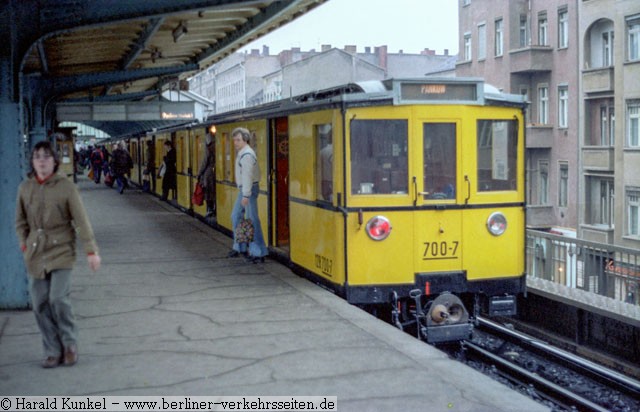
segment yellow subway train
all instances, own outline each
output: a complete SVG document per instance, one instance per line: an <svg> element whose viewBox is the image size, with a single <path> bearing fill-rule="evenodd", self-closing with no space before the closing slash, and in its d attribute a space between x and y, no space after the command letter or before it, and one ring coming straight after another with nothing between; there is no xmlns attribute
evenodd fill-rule
<svg viewBox="0 0 640 412"><path fill-rule="evenodd" d="M393 79L350 84L211 117L204 123L187 125L131 138L127 141L136 166L131 179L142 186L147 155L144 148L150 143L156 169L162 160L163 141L171 140L177 150L178 188L169 195L171 203L203 219L207 208L190 203L199 166L205 154L205 141L208 134L215 143L215 216L207 222L228 233L232 233L231 212L237 193L234 181L235 154L231 133L238 126L247 128L262 172L258 202L263 232L272 257L286 262L303 275L334 291L351 303L380 313L401 328L411 328L424 340L435 343L465 339L472 333L474 319L480 311L504 315L516 314L516 296L525 292L525 154L524 115L526 104L523 96L504 94L484 84L483 80L460 78L425 78L417 79ZM152 175L152 192L161 195L161 180Z"/></svg>

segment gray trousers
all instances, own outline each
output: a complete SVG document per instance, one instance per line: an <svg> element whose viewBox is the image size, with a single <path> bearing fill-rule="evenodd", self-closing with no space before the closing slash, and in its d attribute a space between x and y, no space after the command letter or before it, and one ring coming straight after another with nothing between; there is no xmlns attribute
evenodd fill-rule
<svg viewBox="0 0 640 412"><path fill-rule="evenodd" d="M76 343L77 337L77 331L70 301L70 280L71 270L67 269L55 270L48 274L45 279L36 279L29 276L29 283L33 310L37 323L42 335L45 357L59 357L63 354L64 348Z"/></svg>

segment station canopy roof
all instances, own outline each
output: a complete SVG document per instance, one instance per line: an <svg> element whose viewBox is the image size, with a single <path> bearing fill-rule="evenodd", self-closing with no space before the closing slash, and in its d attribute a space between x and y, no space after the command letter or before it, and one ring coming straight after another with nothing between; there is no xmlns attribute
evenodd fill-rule
<svg viewBox="0 0 640 412"><path fill-rule="evenodd" d="M46 1L40 3L40 17L49 33L34 44L23 63L22 73L42 75L68 85L55 101L76 101L99 102L131 100L157 99L162 91L180 84L181 81L217 62L244 46L300 16L327 0L270 0L256 1L208 0L89 1ZM116 124L110 127L107 121L96 126L111 135L143 126Z"/></svg>

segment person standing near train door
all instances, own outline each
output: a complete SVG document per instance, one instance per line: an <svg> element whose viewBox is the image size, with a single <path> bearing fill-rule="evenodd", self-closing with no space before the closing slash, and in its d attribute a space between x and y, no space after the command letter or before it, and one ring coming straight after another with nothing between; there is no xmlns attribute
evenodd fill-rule
<svg viewBox="0 0 640 412"><path fill-rule="evenodd" d="M215 177L214 173L215 157L215 146L213 140L213 136L208 133L205 140L206 146L206 153L201 163L197 177L198 183L203 187L205 195L205 199L207 207L205 218L212 218L215 212L215 200L214 196L215 190Z"/></svg>
<svg viewBox="0 0 640 412"><path fill-rule="evenodd" d="M237 198L233 208L231 216L234 234L233 250L229 253L229 257L235 257L246 253L247 260L256 263L263 262L268 252L261 229L257 200L259 192L260 169L255 152L249 144L251 136L250 132L245 128L239 127L232 131L233 144L236 150L235 175L236 184L239 190ZM239 244L235 238L235 230L245 213L252 222L254 229L253 241L249 244L248 251L245 244Z"/></svg>
<svg viewBox="0 0 640 412"><path fill-rule="evenodd" d="M177 155L172 141L166 139L164 146L166 153L163 159L165 167L164 177L162 175L162 195L161 200L168 201L169 191L173 191L173 196L176 197L177 185Z"/></svg>
<svg viewBox="0 0 640 412"><path fill-rule="evenodd" d="M36 144L31 155L32 170L28 179L22 182L19 188L16 209L16 232L29 276L29 289L36 321L41 332L45 358L41 366L45 368L52 368L59 365L70 366L76 363L78 358L77 343L77 330L70 300L70 275L76 259L76 236L82 240L90 269L96 271L100 268L101 262L93 231L75 184L67 178L56 173L60 163L50 142L43 141Z"/></svg>

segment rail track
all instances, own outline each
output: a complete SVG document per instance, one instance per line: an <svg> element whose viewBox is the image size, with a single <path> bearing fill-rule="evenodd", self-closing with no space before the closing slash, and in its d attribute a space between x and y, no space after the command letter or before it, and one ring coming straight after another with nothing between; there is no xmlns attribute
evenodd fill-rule
<svg viewBox="0 0 640 412"><path fill-rule="evenodd" d="M627 412L640 410L640 382L617 372L575 355L553 347L545 342L531 337L484 318L480 318L473 340L462 342L462 350L455 355L471 366L497 376L501 380L507 381L532 397L550 406L555 411L602 411Z"/></svg>

